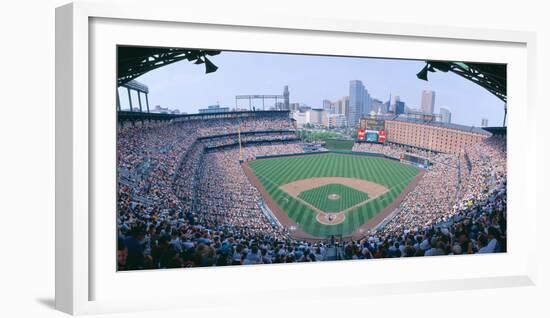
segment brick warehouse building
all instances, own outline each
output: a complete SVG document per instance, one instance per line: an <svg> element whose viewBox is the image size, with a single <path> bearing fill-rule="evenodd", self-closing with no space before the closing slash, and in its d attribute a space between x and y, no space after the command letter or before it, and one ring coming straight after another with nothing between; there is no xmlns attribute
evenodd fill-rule
<svg viewBox="0 0 550 318"><path fill-rule="evenodd" d="M464 148L477 143L490 136L490 133L480 128L461 125L430 121L426 121L408 118L397 117L390 120L385 120L385 127L387 135L387 141L393 143L411 146L432 151L456 154L459 154Z"/></svg>

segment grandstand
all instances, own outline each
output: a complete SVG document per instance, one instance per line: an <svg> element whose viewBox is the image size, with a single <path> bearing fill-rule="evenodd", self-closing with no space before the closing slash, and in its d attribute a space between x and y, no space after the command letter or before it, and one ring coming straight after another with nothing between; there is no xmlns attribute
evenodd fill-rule
<svg viewBox="0 0 550 318"><path fill-rule="evenodd" d="M395 144L354 144L353 153L379 154L386 158L398 159L405 152L429 157L434 164L427 168L418 181L392 205L387 215L380 215L377 222L354 229L354 235L344 237L336 233L325 237L311 235L311 227L294 219L292 215L274 211L286 198L270 198L262 187L252 183L242 167L248 163L292 155L301 160L300 155L317 156L316 152L300 141L288 111L262 111L191 115L120 113L117 144L118 162L117 214L119 270L296 262L496 252L506 251L506 134L487 136L480 142L465 148L461 154L437 153Z"/></svg>

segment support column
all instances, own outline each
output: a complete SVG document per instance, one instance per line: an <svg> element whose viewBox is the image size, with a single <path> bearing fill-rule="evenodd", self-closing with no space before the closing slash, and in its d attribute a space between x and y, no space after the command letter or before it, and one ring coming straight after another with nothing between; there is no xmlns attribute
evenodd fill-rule
<svg viewBox="0 0 550 318"><path fill-rule="evenodd" d="M130 88L127 87L128 95L130 110L132 113L133 111L131 96L131 92Z"/></svg>
<svg viewBox="0 0 550 318"><path fill-rule="evenodd" d="M150 111L148 99L148 93L145 93L146 102L147 112L148 113L150 113Z"/></svg>
<svg viewBox="0 0 550 318"><path fill-rule="evenodd" d="M121 111L120 98L118 88L117 86L116 95L116 100L117 98L116 103L117 111Z"/></svg>
<svg viewBox="0 0 550 318"><path fill-rule="evenodd" d="M139 109L141 113L142 111L142 106L141 99L140 95L141 97L141 93L138 89L137 93L138 97Z"/></svg>

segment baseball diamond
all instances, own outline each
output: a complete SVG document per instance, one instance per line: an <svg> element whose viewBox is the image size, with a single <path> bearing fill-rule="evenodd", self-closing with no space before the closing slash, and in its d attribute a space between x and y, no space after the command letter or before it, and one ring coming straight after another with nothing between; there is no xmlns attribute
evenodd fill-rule
<svg viewBox="0 0 550 318"><path fill-rule="evenodd" d="M327 212L339 212L360 202L368 200L368 194L340 184L329 184L315 189L305 191L299 194L298 198L299 198L311 204L321 210Z"/></svg>
<svg viewBox="0 0 550 318"><path fill-rule="evenodd" d="M258 159L249 163L254 175L269 197L265 202L275 204L281 210L297 225L300 230L314 237L325 238L334 235L350 235L372 219L398 198L401 193L419 172L417 168L384 158L349 154L327 153L303 156Z"/></svg>

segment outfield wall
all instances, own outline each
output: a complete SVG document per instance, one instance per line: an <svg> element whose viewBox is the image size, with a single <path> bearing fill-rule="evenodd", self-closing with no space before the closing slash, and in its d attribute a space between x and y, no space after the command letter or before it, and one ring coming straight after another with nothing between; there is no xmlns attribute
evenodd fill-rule
<svg viewBox="0 0 550 318"><path fill-rule="evenodd" d="M303 153L285 154L275 155L257 156L256 159L280 158L285 157L305 156L312 155L326 154L331 153L349 155L366 156L383 158L395 161L400 161L399 159L387 156L383 154L377 153L364 152L346 151L341 151L334 150L330 151L326 151L310 152Z"/></svg>

